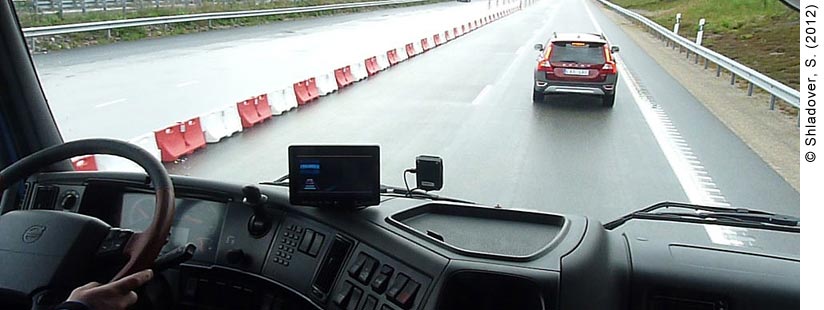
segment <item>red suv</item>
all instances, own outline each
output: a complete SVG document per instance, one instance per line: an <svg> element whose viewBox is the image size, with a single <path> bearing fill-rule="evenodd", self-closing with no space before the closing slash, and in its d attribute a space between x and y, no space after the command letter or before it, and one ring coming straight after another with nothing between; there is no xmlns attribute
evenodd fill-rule
<svg viewBox="0 0 824 310"><path fill-rule="evenodd" d="M534 75L533 102L543 102L546 95L564 93L600 96L605 107L610 107L614 106L615 90L618 75L616 63L612 54L619 51L618 46L610 46L604 34L580 33L555 33L546 45L536 44L535 49L541 52Z"/></svg>

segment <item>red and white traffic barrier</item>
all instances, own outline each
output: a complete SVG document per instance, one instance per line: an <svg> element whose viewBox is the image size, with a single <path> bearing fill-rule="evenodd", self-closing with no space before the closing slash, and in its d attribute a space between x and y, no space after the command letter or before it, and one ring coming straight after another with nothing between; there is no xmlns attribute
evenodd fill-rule
<svg viewBox="0 0 824 310"><path fill-rule="evenodd" d="M201 123L205 138L207 143L217 143L222 139L230 136L237 132L242 131L242 123L236 106L232 105L222 109L211 112L201 117Z"/></svg>
<svg viewBox="0 0 824 310"><path fill-rule="evenodd" d="M411 58L415 56L419 53L420 49L416 49L416 47L414 43L409 43L405 45L404 49L406 52L407 58Z"/></svg>
<svg viewBox="0 0 824 310"><path fill-rule="evenodd" d="M324 96L332 93L338 90L337 82L335 78L334 72L329 72L318 75L316 78L317 89L320 96Z"/></svg>
<svg viewBox="0 0 824 310"><path fill-rule="evenodd" d="M75 171L98 171L98 167L96 161L95 155L86 155L84 156L80 156L71 158L72 165Z"/></svg>
<svg viewBox="0 0 824 310"><path fill-rule="evenodd" d="M401 46L396 48L396 55L398 62L402 62L408 59L409 58L407 53L406 50L406 46L404 45Z"/></svg>
<svg viewBox="0 0 824 310"><path fill-rule="evenodd" d="M271 113L274 115L281 115L282 113L298 107L298 103L293 89L289 88L284 88L268 93L268 100L271 107Z"/></svg>
<svg viewBox="0 0 824 310"><path fill-rule="evenodd" d="M359 61L349 66L351 70L353 77L355 81L359 81L364 79L368 77L368 72L366 68L365 62L361 61Z"/></svg>
<svg viewBox="0 0 824 310"><path fill-rule="evenodd" d="M315 78L309 78L309 79L295 83L293 85L293 89L296 96L296 99L299 105L305 104L319 97L318 89L316 83Z"/></svg>
<svg viewBox="0 0 824 310"><path fill-rule="evenodd" d="M390 67L391 65L390 61L388 59L388 55L385 53L381 53L376 56L377 61L378 69L382 71Z"/></svg>

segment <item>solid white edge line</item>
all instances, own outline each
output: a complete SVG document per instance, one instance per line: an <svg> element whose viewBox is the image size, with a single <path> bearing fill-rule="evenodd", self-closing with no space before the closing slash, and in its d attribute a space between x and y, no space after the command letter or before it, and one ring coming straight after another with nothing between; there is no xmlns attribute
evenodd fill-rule
<svg viewBox="0 0 824 310"><path fill-rule="evenodd" d="M712 180L702 166L688 162L682 154L691 150L660 106L654 109L652 104L646 97L641 95L641 88L637 81L626 67L620 57L616 55L616 62L619 69L621 80L627 85L634 102L641 112L647 124L680 184L690 203L714 206L722 204L711 196L723 198L719 189L711 193L695 180L698 175L706 175L706 179ZM602 28L592 13L587 2L582 2L587 14L598 32L603 33ZM679 142L674 142L675 138L679 139Z"/></svg>

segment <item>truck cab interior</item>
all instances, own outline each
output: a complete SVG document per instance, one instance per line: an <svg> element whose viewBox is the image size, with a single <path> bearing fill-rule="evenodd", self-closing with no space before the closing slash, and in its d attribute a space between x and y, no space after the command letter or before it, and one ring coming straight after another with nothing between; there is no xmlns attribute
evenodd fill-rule
<svg viewBox="0 0 824 310"><path fill-rule="evenodd" d="M345 309L349 310L430 309L715 309L790 309L799 308L799 221L763 213L664 202L606 224L575 214L557 214L479 205L464 201L382 186L374 177L380 150L375 146L326 147L312 146L290 148L290 180L250 185L168 174L162 163L140 148L118 140L92 139L63 142L44 95L10 0L0 1L0 169L0 208L0 309L47 309L65 300L70 290L91 281L106 282L150 267L157 271L155 278L141 289L135 309ZM110 154L127 158L139 164L147 173L73 171L69 158L87 154ZM316 185L308 176L327 166L339 167L342 175L327 181L359 193L353 196L342 191L321 196L306 193ZM669 210L693 211L692 217ZM353 161L352 154L366 157Z"/></svg>

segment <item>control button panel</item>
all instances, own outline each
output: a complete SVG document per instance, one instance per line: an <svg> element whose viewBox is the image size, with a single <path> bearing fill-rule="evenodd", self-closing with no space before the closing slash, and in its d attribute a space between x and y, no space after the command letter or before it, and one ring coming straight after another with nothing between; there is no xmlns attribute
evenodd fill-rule
<svg viewBox="0 0 824 310"><path fill-rule="evenodd" d="M299 225L295 224L288 224L286 228L276 240L278 241L276 252L273 253L271 260L273 262L288 267L295 252L295 249L305 229Z"/></svg>
<svg viewBox="0 0 824 310"><path fill-rule="evenodd" d="M359 244L349 259L343 277L339 282L337 289L333 291L332 300L337 309L372 310L408 310L422 308L420 304L423 299L423 295L430 282L430 278L384 254L374 250L363 244Z"/></svg>
<svg viewBox="0 0 824 310"><path fill-rule="evenodd" d="M328 303L336 292L329 290L317 293L313 288L313 282L326 255L336 237L336 232L320 223L303 218L294 217L286 215L274 233L275 237L269 246L262 275L266 277L277 281L319 302ZM337 283L333 277L331 283ZM348 268L344 264L341 268ZM340 260L345 260L346 256ZM333 284L329 284L331 289Z"/></svg>

